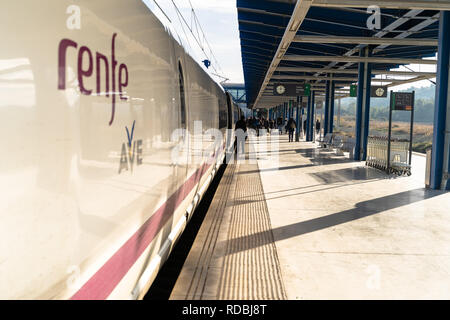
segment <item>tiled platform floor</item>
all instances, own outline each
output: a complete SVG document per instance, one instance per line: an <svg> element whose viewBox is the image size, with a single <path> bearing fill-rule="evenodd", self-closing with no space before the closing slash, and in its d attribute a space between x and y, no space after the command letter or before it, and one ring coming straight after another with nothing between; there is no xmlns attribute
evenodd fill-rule
<svg viewBox="0 0 450 320"><path fill-rule="evenodd" d="M289 143L286 135L281 135L266 149L260 149L255 156L257 163L250 164L246 162L229 165L210 209L170 299L450 299L450 193L424 189L424 176L425 158L416 155L413 160L413 176L392 178L375 169L365 167L363 163L351 161L330 151L319 149L316 144L303 142ZM250 147L250 155L255 151Z"/></svg>

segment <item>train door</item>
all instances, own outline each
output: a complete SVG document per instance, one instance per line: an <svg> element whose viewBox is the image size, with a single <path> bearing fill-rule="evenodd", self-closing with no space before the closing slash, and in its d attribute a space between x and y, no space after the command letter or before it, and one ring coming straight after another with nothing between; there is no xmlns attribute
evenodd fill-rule
<svg viewBox="0 0 450 320"><path fill-rule="evenodd" d="M183 71L183 68L180 61L178 64L179 78L180 109L180 123L181 127L179 128L186 130L187 128L187 121L186 102L185 83Z"/></svg>
<svg viewBox="0 0 450 320"><path fill-rule="evenodd" d="M189 154L190 156L189 148L190 144L188 132L188 113L186 99L186 87L185 76L183 70L183 66L180 59L178 63L179 85L179 90L180 108L179 113L180 119L179 123L180 125L180 129L184 132L183 137L183 147L185 152L183 152L183 158L184 156L186 161L185 164L185 169L183 175L186 176L188 172L189 164Z"/></svg>
<svg viewBox="0 0 450 320"><path fill-rule="evenodd" d="M228 153L232 152L232 150L234 142L234 133L233 129L234 127L233 110L233 102L230 94L228 92L226 93L227 99L227 103L228 119L228 123L226 137L226 147L227 157L229 156Z"/></svg>
<svg viewBox="0 0 450 320"><path fill-rule="evenodd" d="M226 93L227 97L227 101L228 119L228 124L227 128L229 129L233 129L233 104L231 96L228 92ZM236 120L235 118L234 120Z"/></svg>

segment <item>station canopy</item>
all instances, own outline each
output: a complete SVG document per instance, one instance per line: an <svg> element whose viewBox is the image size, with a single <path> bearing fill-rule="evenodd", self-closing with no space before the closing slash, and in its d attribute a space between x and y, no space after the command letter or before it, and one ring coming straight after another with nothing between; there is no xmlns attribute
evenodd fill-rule
<svg viewBox="0 0 450 320"><path fill-rule="evenodd" d="M239 26L246 93L249 108L261 108L274 107L293 98L274 94L273 85L280 83L310 83L312 89L320 93L324 88L327 81L334 80L337 91L342 90L344 95L350 84L357 84L359 64L370 63L373 77L384 79L380 84L391 86L437 77L435 71L421 71L391 71L402 65L414 64L427 65L436 65L435 56L437 52L440 10L450 10L450 0L417 0L375 1L355 0L237 0Z"/></svg>

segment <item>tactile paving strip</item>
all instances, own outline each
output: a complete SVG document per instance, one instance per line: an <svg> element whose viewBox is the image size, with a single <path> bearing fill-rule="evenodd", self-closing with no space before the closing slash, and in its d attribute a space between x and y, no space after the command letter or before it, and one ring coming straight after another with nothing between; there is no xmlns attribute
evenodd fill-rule
<svg viewBox="0 0 450 320"><path fill-rule="evenodd" d="M223 226L224 215L228 201L230 197L230 189L234 190L232 186L236 165L230 163L225 171L206 216L199 231L194 244L184 265L183 270L171 294L171 299L188 300L217 299L217 290L220 276L220 269L216 265L222 263L216 263L217 257L223 256L223 250L224 246L217 245L220 231Z"/></svg>
<svg viewBox="0 0 450 320"><path fill-rule="evenodd" d="M181 300L270 300L287 299L282 279L268 212L257 164L238 163L228 165L206 216L199 231L182 271L172 292L170 299Z"/></svg>
<svg viewBox="0 0 450 320"><path fill-rule="evenodd" d="M271 227L270 219L257 164L251 164L241 163L239 167L237 179L230 227L228 231L228 239L220 284L218 298L230 300L276 300L287 299Z"/></svg>

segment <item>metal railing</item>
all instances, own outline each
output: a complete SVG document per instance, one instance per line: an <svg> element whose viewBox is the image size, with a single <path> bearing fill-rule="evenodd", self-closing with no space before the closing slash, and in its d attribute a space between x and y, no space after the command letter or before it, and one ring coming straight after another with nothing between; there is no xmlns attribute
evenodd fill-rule
<svg viewBox="0 0 450 320"><path fill-rule="evenodd" d="M399 175L411 175L411 167L408 161L410 145L409 140L391 138L390 149L390 156L388 155L389 151L389 141L387 136L369 136L368 139L367 152L366 165L391 173Z"/></svg>

